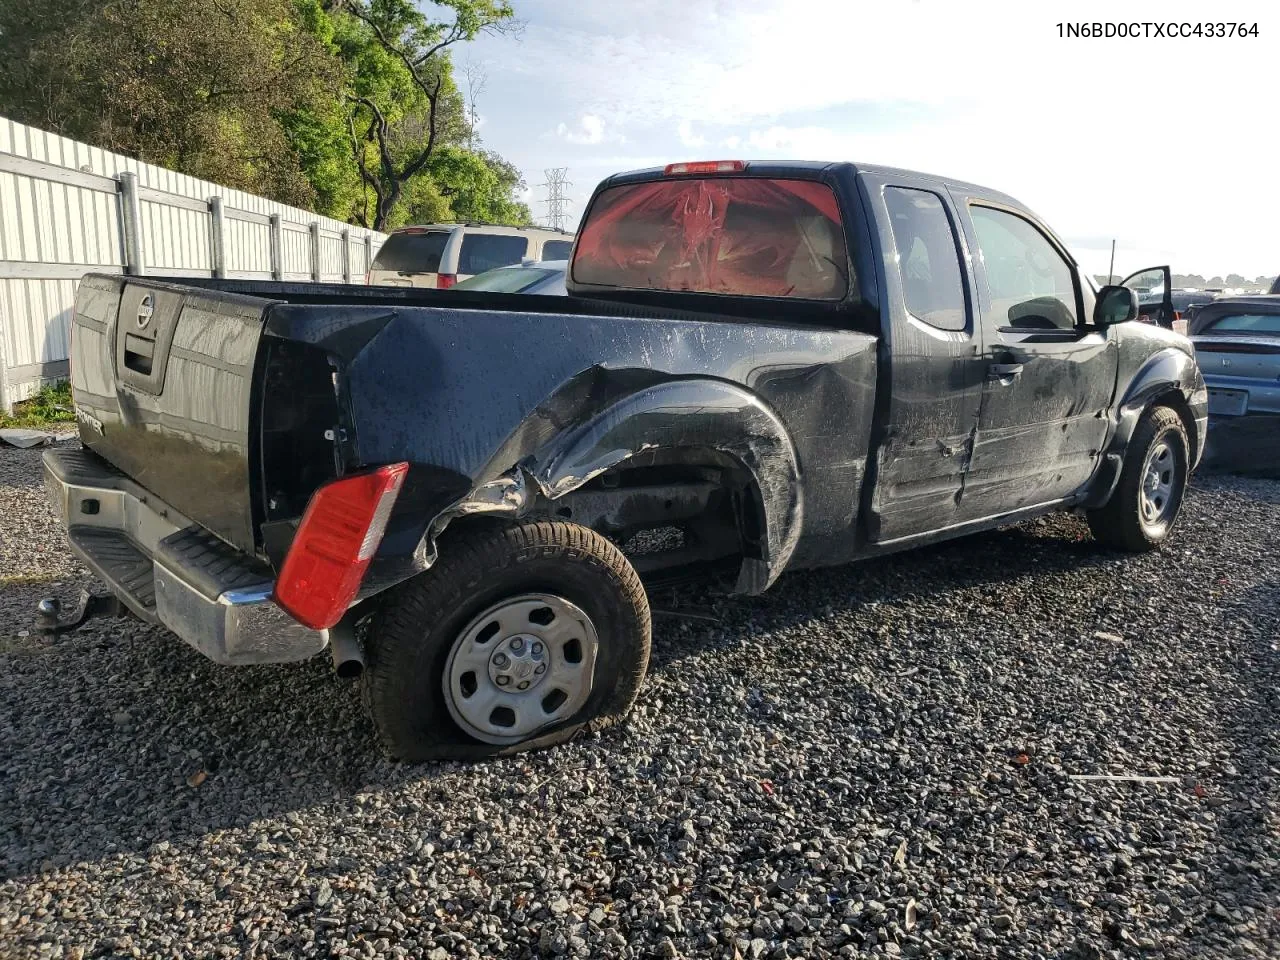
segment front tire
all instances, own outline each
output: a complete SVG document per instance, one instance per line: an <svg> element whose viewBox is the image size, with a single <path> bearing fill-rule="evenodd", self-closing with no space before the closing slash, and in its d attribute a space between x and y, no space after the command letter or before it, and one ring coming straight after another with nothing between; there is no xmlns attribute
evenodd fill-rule
<svg viewBox="0 0 1280 960"><path fill-rule="evenodd" d="M627 716L646 672L650 649L650 613L644 589L634 569L613 543L586 527L556 520L479 527L446 544L435 567L393 591L374 616L368 635L362 694L384 745L392 756L407 761L447 758L473 759L561 743L583 730L603 729Z"/></svg>
<svg viewBox="0 0 1280 960"><path fill-rule="evenodd" d="M1127 450L1117 486L1106 505L1086 515L1095 540L1114 548L1131 552L1145 552L1155 549L1169 537L1180 510L1189 476L1190 453L1185 427L1177 412L1166 406L1156 406L1147 411L1137 425Z"/></svg>

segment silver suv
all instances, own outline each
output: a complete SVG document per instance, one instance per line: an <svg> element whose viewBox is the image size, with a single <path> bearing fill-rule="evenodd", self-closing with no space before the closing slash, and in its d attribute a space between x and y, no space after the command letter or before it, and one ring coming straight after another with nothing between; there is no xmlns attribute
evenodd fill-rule
<svg viewBox="0 0 1280 960"><path fill-rule="evenodd" d="M367 281L372 284L449 289L459 281L489 270L533 260L567 260L574 238L572 234L543 228L503 226L469 222L402 227L392 232L375 257Z"/></svg>

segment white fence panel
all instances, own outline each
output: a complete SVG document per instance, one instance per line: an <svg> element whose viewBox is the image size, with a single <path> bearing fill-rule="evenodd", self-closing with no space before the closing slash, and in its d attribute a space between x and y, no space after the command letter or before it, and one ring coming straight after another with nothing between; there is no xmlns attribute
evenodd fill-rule
<svg viewBox="0 0 1280 960"><path fill-rule="evenodd" d="M88 271L167 275L364 283L371 256L386 236L368 230L121 156L0 117L0 410L31 395L43 382L67 376L70 322L77 280Z"/></svg>

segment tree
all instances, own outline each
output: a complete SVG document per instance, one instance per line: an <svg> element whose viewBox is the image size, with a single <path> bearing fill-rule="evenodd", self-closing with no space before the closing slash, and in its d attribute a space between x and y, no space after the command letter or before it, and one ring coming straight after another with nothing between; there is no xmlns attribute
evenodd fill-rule
<svg viewBox="0 0 1280 960"><path fill-rule="evenodd" d="M1242 276L1235 273L1227 274L1225 281L1225 286L1232 288L1237 288L1246 286L1249 282Z"/></svg>
<svg viewBox="0 0 1280 960"><path fill-rule="evenodd" d="M525 188L525 182L516 168L496 154L487 152L474 152L446 144L434 153L428 166L431 179L438 187L440 195L447 199L455 218L496 223L529 224L532 220L528 206L518 199L518 193ZM410 217L417 222L430 222L430 218L413 205Z"/></svg>
<svg viewBox="0 0 1280 960"><path fill-rule="evenodd" d="M464 121L462 102L452 77L450 49L458 43L469 41L482 34L508 31L516 28L513 11L507 0L435 0L435 6L451 12L443 20L430 19L408 0L345 0L341 8L368 28L381 52L398 60L403 67L408 89L386 90L390 97L380 97L358 82L346 93L349 142L361 179L375 199L371 218L363 209L358 219L377 230L387 229L408 185L423 172L438 148L446 142L450 126L459 132Z"/></svg>
<svg viewBox="0 0 1280 960"><path fill-rule="evenodd" d="M468 129L467 150L474 150L477 137L478 119L478 99L487 84L487 72L482 64L473 60L467 60L462 71L465 82L465 117Z"/></svg>
<svg viewBox="0 0 1280 960"><path fill-rule="evenodd" d="M316 196L278 120L279 114L321 103L338 80L337 64L299 23L291 0L16 0L4 0L0 14L0 110L11 118L185 173L307 207Z"/></svg>

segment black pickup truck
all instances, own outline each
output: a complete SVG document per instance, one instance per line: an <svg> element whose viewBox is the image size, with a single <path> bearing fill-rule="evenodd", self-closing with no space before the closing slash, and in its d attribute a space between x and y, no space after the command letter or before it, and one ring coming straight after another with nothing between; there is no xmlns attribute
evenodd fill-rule
<svg viewBox="0 0 1280 960"><path fill-rule="evenodd" d="M87 275L77 291L71 369L82 447L48 452L45 474L75 551L135 616L164 625L209 657L226 664L296 661L330 648L340 673L362 672L366 699L386 747L395 757L476 756L554 743L625 716L646 673L651 633L644 578L727 566L740 592L763 592L785 571L865 559L1059 510L1083 509L1098 541L1132 552L1155 548L1168 536L1205 441L1207 393L1188 340L1170 331L1136 322L1137 295L1123 285L1095 290L1061 242L1034 214L1004 194L943 178L849 163L750 163L715 161L613 176L596 189L576 239L564 296ZM41 621L50 633L70 627L88 611L64 619L46 602Z"/></svg>

